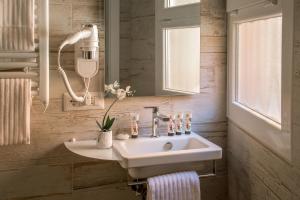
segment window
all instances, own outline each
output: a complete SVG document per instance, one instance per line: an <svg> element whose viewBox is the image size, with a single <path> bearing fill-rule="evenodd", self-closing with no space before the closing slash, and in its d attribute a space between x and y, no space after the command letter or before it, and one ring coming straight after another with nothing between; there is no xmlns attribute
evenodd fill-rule
<svg viewBox="0 0 300 200"><path fill-rule="evenodd" d="M156 57L156 95L193 94L200 92L200 0L156 0ZM169 8L165 8L166 4Z"/></svg>
<svg viewBox="0 0 300 200"><path fill-rule="evenodd" d="M165 0L165 3L166 7L172 7L186 5L196 3L200 3L200 0Z"/></svg>
<svg viewBox="0 0 300 200"><path fill-rule="evenodd" d="M281 122L281 79L282 61L281 57L282 53L282 16L264 19L260 19L241 23L237 25L238 38L237 47L238 51L237 64L237 102L270 119L280 124Z"/></svg>
<svg viewBox="0 0 300 200"><path fill-rule="evenodd" d="M228 51L228 98L227 115L232 122L280 156L287 160L291 160L291 108L293 49L293 3L280 0L275 2L267 1L262 1L249 6L245 0L241 4L246 3L247 6L241 5L229 14ZM233 0L228 0L229 3Z"/></svg>

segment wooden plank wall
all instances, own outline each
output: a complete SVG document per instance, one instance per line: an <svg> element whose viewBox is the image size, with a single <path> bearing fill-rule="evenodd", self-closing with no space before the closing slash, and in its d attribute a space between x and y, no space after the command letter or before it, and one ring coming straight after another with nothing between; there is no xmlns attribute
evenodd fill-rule
<svg viewBox="0 0 300 200"><path fill-rule="evenodd" d="M56 61L57 46L68 33L77 30L81 23L92 22L99 23L103 35L104 30L103 21L103 0L51 0L51 63L52 67L51 74L51 101L48 109L44 114L41 104L37 101L33 101L31 128L31 145L0 147L0 200L84 200L99 199L103 200L126 199L139 199L126 185L126 173L116 162L100 161L76 156L65 149L63 142L71 138L84 139L94 138L98 132L95 123L95 119L100 119L104 112L103 110L89 111L63 112L61 96L64 91L63 83L54 69ZM123 131L128 125L127 115L131 112L138 112L142 115L140 125L143 131L149 131L151 122L151 112L142 107L153 105L161 107L162 113L167 113L183 111L193 111L194 131L206 137L224 148L224 158L218 162L218 177L201 180L202 200L227 200L226 138L227 122L225 113L226 97L226 33L225 0L203 0L201 8L202 24L201 38L202 42L201 66L202 74L202 93L195 96L169 97L134 97L121 102L114 107L112 114L119 117L113 132ZM64 55L63 62L68 71L72 81L77 89L82 87L79 79L74 73L73 50L69 47ZM208 164L203 170L207 171L211 169ZM102 46L101 60L104 59ZM109 99L105 102L109 105Z"/></svg>
<svg viewBox="0 0 300 200"><path fill-rule="evenodd" d="M229 200L260 200L264 199L271 200L296 200L300 199L300 147L300 117L299 96L300 86L300 78L299 73L300 59L300 0L295 0L294 10L295 14L294 18L295 22L294 33L294 66L293 89L292 116L292 150L293 162L289 163L283 160L250 136L233 123L229 121L228 140L228 162L229 184Z"/></svg>

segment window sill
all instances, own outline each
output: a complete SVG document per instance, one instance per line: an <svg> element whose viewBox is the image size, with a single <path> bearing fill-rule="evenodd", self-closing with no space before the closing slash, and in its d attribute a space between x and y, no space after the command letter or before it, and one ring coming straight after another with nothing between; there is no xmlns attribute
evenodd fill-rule
<svg viewBox="0 0 300 200"><path fill-rule="evenodd" d="M248 110L243 108L238 104L234 103L230 103L228 110L228 118L236 125L265 146L279 156L290 163L292 159L291 156L291 131L282 129L279 125L271 120L267 121L259 116L253 112L249 112Z"/></svg>

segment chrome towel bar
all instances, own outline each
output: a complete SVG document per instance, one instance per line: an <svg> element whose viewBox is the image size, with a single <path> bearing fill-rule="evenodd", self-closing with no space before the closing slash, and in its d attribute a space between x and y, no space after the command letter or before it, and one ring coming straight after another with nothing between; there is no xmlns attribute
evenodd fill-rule
<svg viewBox="0 0 300 200"><path fill-rule="evenodd" d="M200 179L201 178L206 178L213 177L217 176L216 171L216 162L217 161L213 160L213 168L211 173L204 174L198 175ZM136 180L129 182L128 181L128 186L138 186L142 185L147 184L147 180L144 180L144 179L140 181L137 178Z"/></svg>

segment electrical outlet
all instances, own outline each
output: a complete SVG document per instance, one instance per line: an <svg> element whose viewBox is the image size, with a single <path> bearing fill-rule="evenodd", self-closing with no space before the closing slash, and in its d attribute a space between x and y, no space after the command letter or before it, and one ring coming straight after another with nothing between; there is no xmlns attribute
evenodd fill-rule
<svg viewBox="0 0 300 200"><path fill-rule="evenodd" d="M91 98L91 104L87 106L85 102L74 102L68 93L64 93L64 95L63 99L64 103L63 110L66 111L87 110L91 110L104 109L104 97L102 93L98 92L90 92ZM81 96L85 95L83 94L85 93L76 93L76 95Z"/></svg>

